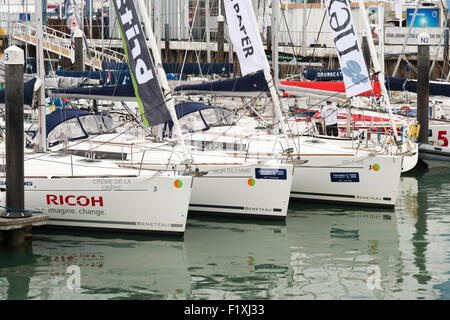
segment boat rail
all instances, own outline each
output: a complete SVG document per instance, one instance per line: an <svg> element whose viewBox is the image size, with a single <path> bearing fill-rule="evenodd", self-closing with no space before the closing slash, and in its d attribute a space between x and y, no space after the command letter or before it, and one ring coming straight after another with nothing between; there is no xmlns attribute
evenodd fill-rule
<svg viewBox="0 0 450 320"><path fill-rule="evenodd" d="M71 58L71 36L65 33L47 26L43 26L43 49L56 53L67 58ZM101 51L97 50L90 45L89 46L89 56L84 55L84 62L85 64L98 70L102 70L102 62L105 61L122 62L126 61L125 55L121 53L104 47ZM14 24L12 36L15 39L31 44L36 45L36 28L31 23L23 22L17 22Z"/></svg>

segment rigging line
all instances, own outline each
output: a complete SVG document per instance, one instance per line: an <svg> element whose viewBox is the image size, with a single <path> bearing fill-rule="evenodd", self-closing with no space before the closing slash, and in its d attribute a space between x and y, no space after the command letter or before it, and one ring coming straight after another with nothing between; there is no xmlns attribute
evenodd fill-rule
<svg viewBox="0 0 450 320"><path fill-rule="evenodd" d="M292 47L293 55L294 60L295 58L297 68L299 67L299 63L297 59L296 58L296 54L294 44L289 27L288 23L287 22L286 13L285 15L285 10L281 10L283 17L283 21L284 19L287 30L291 46L290 44L291 49ZM303 79L303 77L301 74L300 78ZM281 3L280 6L281 8ZM286 5L287 7L287 4Z"/></svg>
<svg viewBox="0 0 450 320"><path fill-rule="evenodd" d="M327 97L323 100L319 101L319 102L315 104L318 105L329 99L341 93L345 92L345 88L343 91L337 92L328 97ZM268 125L269 129L271 126L272 128L277 125L282 121L284 121L294 116L288 116L290 117L285 117L274 123ZM366 78L362 79L358 82L350 86L350 88L353 87L353 86L365 81L368 79L371 79L368 77L364 77ZM246 138L251 137L252 135L256 134L256 132L246 136ZM265 93L266 92L260 92L257 97L259 97ZM225 131L225 133L228 132L231 128L231 127ZM273 78L270 82L273 84ZM373 87L371 91L373 92Z"/></svg>
<svg viewBox="0 0 450 320"><path fill-rule="evenodd" d="M447 28L449 28L447 21L448 22L450 18L449 17L448 10L442 10L444 11L445 19L445 28L449 29ZM446 8L445 7L442 0L440 0L440 1L442 8ZM446 64L449 65L449 61L447 60L448 61L443 61L443 66ZM443 72L445 68L443 67L442 68L441 77L443 78L444 75ZM450 68L447 69L450 70ZM448 7L447 9L449 9Z"/></svg>
<svg viewBox="0 0 450 320"><path fill-rule="evenodd" d="M334 98L335 96L340 94L346 92L346 91L345 87L344 90L340 91L337 92L329 96L324 98L323 100L319 100L319 102L312 106L317 106L326 101L330 99L330 98ZM359 84L359 83L367 81L368 78L370 81L370 77L365 77L347 88L350 88L354 86ZM371 91L374 96L373 86L371 89L367 91ZM288 117L289 118L293 116ZM348 98L349 99L352 97ZM286 97L285 99L287 99Z"/></svg>
<svg viewBox="0 0 450 320"><path fill-rule="evenodd" d="M119 19L114 19L113 26L113 30L116 30L117 24L117 20ZM107 46L109 48L111 48L111 44L113 39L108 35L109 39L109 42ZM104 27L103 25L102 33L103 37L102 37L104 40ZM103 13L103 4L102 7L102 21L104 20ZM102 48L104 47L103 42L102 44ZM126 61L126 57L123 57L125 60ZM102 54L104 54L103 50L102 50ZM120 51L117 52L120 53ZM109 31L109 28L108 29Z"/></svg>
<svg viewBox="0 0 450 320"><path fill-rule="evenodd" d="M189 34L188 41L191 41L192 37L193 26L194 26L196 20L199 1L197 1L196 6L194 12L194 16L192 21L192 25L189 28ZM183 74L184 66L186 61L188 49L187 47L185 53L183 60L182 66L180 74L181 75ZM181 85L181 77L180 75L179 85Z"/></svg>
<svg viewBox="0 0 450 320"><path fill-rule="evenodd" d="M252 133L251 133L243 137L247 139L252 136L259 133L259 131L257 131ZM226 135L227 132L231 130L232 126L231 126L223 132L222 133L221 135ZM245 116L245 113L244 113L235 121L238 122ZM211 142L216 142L220 137L220 136L216 138L211 140ZM189 135L187 135L187 138L191 137L196 133L189 133ZM234 111L235 112L240 110L241 109L245 109L245 106L243 106ZM264 92L262 92L258 95L260 96L264 94ZM234 142L239 141L238 137ZM253 105L255 102L254 100ZM218 123L217 121L216 123Z"/></svg>
<svg viewBox="0 0 450 320"><path fill-rule="evenodd" d="M114 167L116 166L110 166L92 165L83 164L79 162L77 163L68 163L51 159L42 159L41 160L42 156L49 155L49 153L45 153L36 157L30 157L24 160L29 160L44 161L47 163L54 163L66 165L74 167L91 168L105 169L124 170L124 168L120 166ZM150 170L159 173L163 172L162 170L154 169L155 170ZM107 160L104 162L108 162L111 163L111 160ZM74 176L77 177L84 177L82 176ZM79 156L82 158L87 158L85 157ZM73 176L75 175L70 175Z"/></svg>
<svg viewBox="0 0 450 320"><path fill-rule="evenodd" d="M147 113L152 112L153 110L162 106L165 105L166 101L162 101L164 102L160 104L156 106L155 106L149 110L143 112L143 113L141 112L140 120L142 120L143 116ZM105 133L111 133L118 128L124 126L125 124L126 123L122 123L112 128ZM119 136L131 130L131 128L128 128L128 129L118 135ZM87 138L89 139L85 139L84 141L88 141L92 138ZM77 143L71 146L75 146L79 143ZM82 143L81 141L80 143Z"/></svg>
<svg viewBox="0 0 450 320"><path fill-rule="evenodd" d="M316 49L319 39L323 25L326 15L326 11L325 9L321 24L319 30L316 40L313 50L312 55L312 59L310 60L314 59ZM310 67L312 62L313 61L310 61L308 67Z"/></svg>
<svg viewBox="0 0 450 320"><path fill-rule="evenodd" d="M164 102L142 113L142 111L140 116L136 116L135 115L136 119L142 120L143 116L147 113L151 112L155 109L160 107L164 105L169 100L165 100ZM124 134L130 130L132 128L128 128L128 129L114 137L107 141L97 146L98 148L106 143L110 142L118 137L123 134ZM126 123L122 123L112 128L105 133L111 133L118 128L124 126L125 124ZM93 136L72 145L70 146L72 147L95 138L95 136ZM217 124L223 119L219 119L216 123Z"/></svg>
<svg viewBox="0 0 450 320"><path fill-rule="evenodd" d="M94 148L92 148L86 151L93 151L94 149L112 141L122 135L131 130L133 128L129 128L118 134L117 135L110 139L99 144ZM81 140L74 143L67 147L73 147L90 141L97 137L98 136L91 136L86 139ZM41 154L36 156L36 157L24 159L24 161L38 159L45 156L47 154L45 153ZM125 123L122 123L107 131L106 133L112 133L112 131L116 129L125 125ZM168 143L164 143L159 146L159 147L167 144L168 146ZM64 150L68 148L65 148L61 150Z"/></svg>

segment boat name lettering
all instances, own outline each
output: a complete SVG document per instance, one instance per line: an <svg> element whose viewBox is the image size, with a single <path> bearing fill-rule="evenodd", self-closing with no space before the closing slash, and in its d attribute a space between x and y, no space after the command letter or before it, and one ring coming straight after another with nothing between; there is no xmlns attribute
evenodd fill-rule
<svg viewBox="0 0 450 320"><path fill-rule="evenodd" d="M131 179L93 179L93 184L113 184L120 185L131 184Z"/></svg>
<svg viewBox="0 0 450 320"><path fill-rule="evenodd" d="M363 165L364 161L362 160L342 160L342 164L345 165Z"/></svg>
<svg viewBox="0 0 450 320"><path fill-rule="evenodd" d="M221 169L217 169L211 170L211 173L219 174L232 173L250 173L250 168L225 168Z"/></svg>
<svg viewBox="0 0 450 320"><path fill-rule="evenodd" d="M103 197L101 196L96 197L94 196L89 197L85 196L81 196L69 195L65 196L61 195L55 195L47 194L46 197L47 205L62 205L77 206L75 205L84 206L93 206L93 207L97 206L103 207Z"/></svg>
<svg viewBox="0 0 450 320"><path fill-rule="evenodd" d="M66 208L63 207L59 208L49 208L48 211L49 214L59 214L63 215L70 214L75 215L73 214L88 215L93 215L100 216L105 215L107 214L103 211L105 210L88 209L82 208L78 210L77 210L73 208Z"/></svg>
<svg viewBox="0 0 450 320"><path fill-rule="evenodd" d="M369 196L360 196L356 195L356 199L369 200L383 200L383 199L379 197Z"/></svg>

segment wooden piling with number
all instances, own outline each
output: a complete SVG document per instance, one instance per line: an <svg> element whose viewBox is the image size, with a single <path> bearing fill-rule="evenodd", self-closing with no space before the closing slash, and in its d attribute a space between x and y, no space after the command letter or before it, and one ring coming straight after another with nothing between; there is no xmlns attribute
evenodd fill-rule
<svg viewBox="0 0 450 320"><path fill-rule="evenodd" d="M4 200L3 212L0 212L0 243L5 243L14 246L20 246L31 238L31 226L44 224L49 216L41 213L32 213L24 209L24 118L23 114L24 104L24 91L23 76L24 54L23 50L15 46L12 46L5 50L4 60L5 62L5 102L6 136L6 194Z"/></svg>
<svg viewBox="0 0 450 320"><path fill-rule="evenodd" d="M428 121L429 117L429 81L430 59L429 35L422 33L419 36L417 63L418 70L417 87L417 119L420 126L420 130L418 138L418 143L428 143L429 125Z"/></svg>

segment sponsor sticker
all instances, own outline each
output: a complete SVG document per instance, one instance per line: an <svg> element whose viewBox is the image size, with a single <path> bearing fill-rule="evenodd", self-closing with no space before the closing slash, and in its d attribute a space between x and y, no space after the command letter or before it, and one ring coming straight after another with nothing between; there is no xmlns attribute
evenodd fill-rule
<svg viewBox="0 0 450 320"><path fill-rule="evenodd" d="M174 181L174 186L177 188L182 188L183 184L184 183L180 180L178 179Z"/></svg>
<svg viewBox="0 0 450 320"><path fill-rule="evenodd" d="M256 179L269 179L286 180L287 178L287 171L286 169L282 169L262 168L255 168L255 175Z"/></svg>
<svg viewBox="0 0 450 320"><path fill-rule="evenodd" d="M330 172L331 182L359 182L359 173L357 172Z"/></svg>
<svg viewBox="0 0 450 320"><path fill-rule="evenodd" d="M24 186L32 186L33 184L33 182L29 181L24 181ZM0 186L4 186L6 185L6 181L0 181Z"/></svg>

